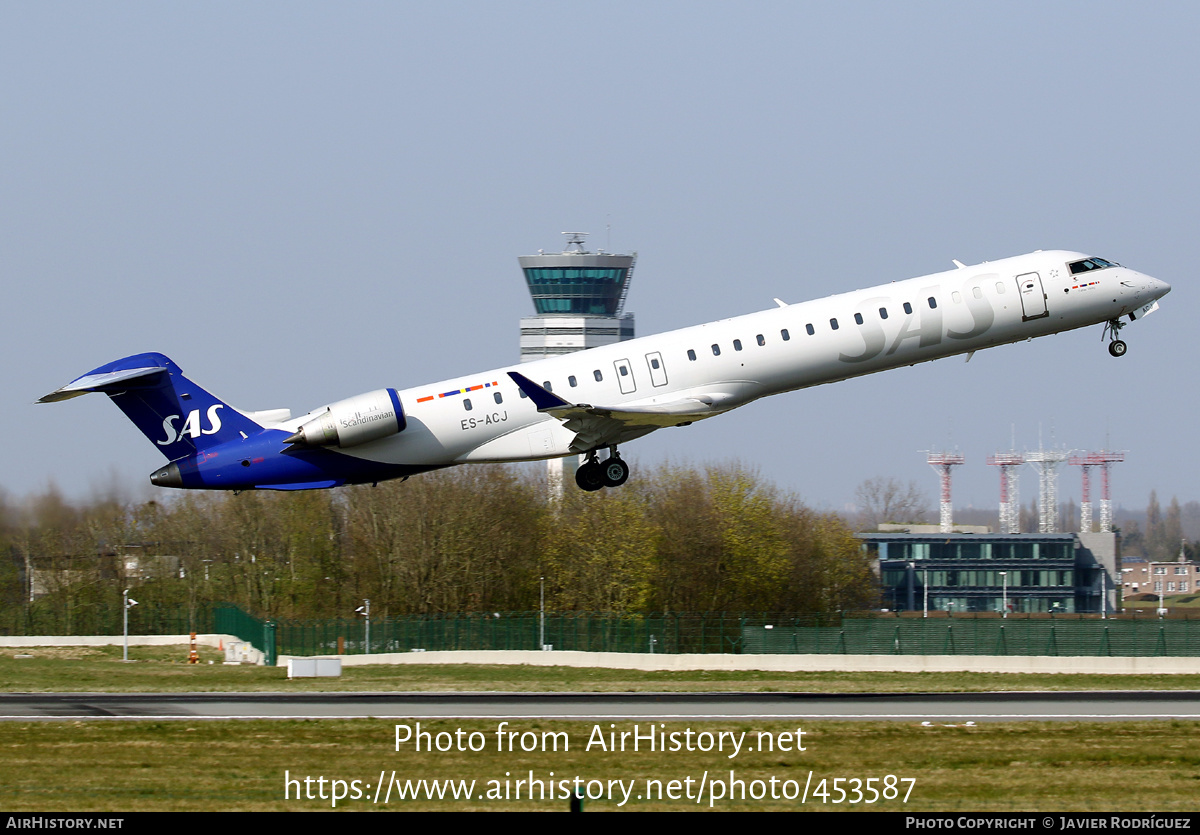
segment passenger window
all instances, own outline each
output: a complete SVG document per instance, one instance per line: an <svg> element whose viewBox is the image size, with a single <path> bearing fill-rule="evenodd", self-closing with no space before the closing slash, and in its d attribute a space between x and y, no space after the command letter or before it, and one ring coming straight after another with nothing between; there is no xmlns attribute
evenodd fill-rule
<svg viewBox="0 0 1200 835"><path fill-rule="evenodd" d="M888 313L886 308L880 308L879 311L880 318L886 320L888 317Z"/></svg>
<svg viewBox="0 0 1200 835"><path fill-rule="evenodd" d="M982 299L982 291L979 286L975 286L972 290L973 294L976 299Z"/></svg>
<svg viewBox="0 0 1200 835"><path fill-rule="evenodd" d="M600 382L602 381L602 374L600 370L594 370L594 377L595 381Z"/></svg>
<svg viewBox="0 0 1200 835"><path fill-rule="evenodd" d="M906 301L903 305L904 312L907 314L912 314L913 310L911 304Z"/></svg>
<svg viewBox="0 0 1200 835"><path fill-rule="evenodd" d="M832 318L830 321L830 325L832 330L837 330L839 327L838 322L836 318Z"/></svg>
<svg viewBox="0 0 1200 835"><path fill-rule="evenodd" d="M735 351L742 351L742 342L738 339L733 340L733 344Z"/></svg>
<svg viewBox="0 0 1200 835"><path fill-rule="evenodd" d="M719 356L721 354L719 345L714 343L711 347L714 356Z"/></svg>
<svg viewBox="0 0 1200 835"><path fill-rule="evenodd" d="M552 391L552 387L550 382L548 381L544 381L543 386L544 389L549 392Z"/></svg>
<svg viewBox="0 0 1200 835"><path fill-rule="evenodd" d="M471 400L468 398L464 398L463 403L465 411L471 411L473 408Z"/></svg>
<svg viewBox="0 0 1200 835"><path fill-rule="evenodd" d="M577 378L573 375L568 376L568 382L570 387L577 387Z"/></svg>
<svg viewBox="0 0 1200 835"><path fill-rule="evenodd" d="M805 326L807 334L811 336L815 334L815 327L810 323Z"/></svg>
<svg viewBox="0 0 1200 835"><path fill-rule="evenodd" d="M498 391L494 393L494 399L496 404L501 404L503 401L502 394Z"/></svg>
<svg viewBox="0 0 1200 835"><path fill-rule="evenodd" d="M927 300L930 309L936 309L937 305L936 299L933 297L929 297Z"/></svg>
<svg viewBox="0 0 1200 835"><path fill-rule="evenodd" d="M998 294L1003 294L1005 291L1004 283L1000 282L996 282L996 290Z"/></svg>
<svg viewBox="0 0 1200 835"><path fill-rule="evenodd" d="M862 325L864 320L861 313L855 313L854 317L856 324Z"/></svg>
<svg viewBox="0 0 1200 835"><path fill-rule="evenodd" d="M519 389L519 397L523 399L524 399L528 397L527 393L522 389Z"/></svg>
<svg viewBox="0 0 1200 835"><path fill-rule="evenodd" d="M688 349L687 354L689 361L696 361L697 357L695 351L692 349Z"/></svg>
<svg viewBox="0 0 1200 835"><path fill-rule="evenodd" d="M660 364L659 359L655 358L651 360L651 367L656 370L660 368Z"/></svg>
<svg viewBox="0 0 1200 835"><path fill-rule="evenodd" d="M765 336L759 333L756 337L757 344L761 347L761 346L765 346Z"/></svg>
<svg viewBox="0 0 1200 835"><path fill-rule="evenodd" d="M788 329L781 329L781 337L783 341L790 341L790 335Z"/></svg>
<svg viewBox="0 0 1200 835"><path fill-rule="evenodd" d="M621 376L628 376L629 370L627 366L621 365L623 366L619 366L619 372Z"/></svg>

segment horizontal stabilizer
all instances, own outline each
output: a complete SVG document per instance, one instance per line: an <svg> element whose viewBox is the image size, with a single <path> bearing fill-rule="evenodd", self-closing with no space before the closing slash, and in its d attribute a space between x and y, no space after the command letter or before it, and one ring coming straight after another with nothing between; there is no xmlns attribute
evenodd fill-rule
<svg viewBox="0 0 1200 835"><path fill-rule="evenodd" d="M167 370L162 367L146 367L90 374L83 376L39 399L38 403L58 402L92 392L103 392L130 381L155 376Z"/></svg>

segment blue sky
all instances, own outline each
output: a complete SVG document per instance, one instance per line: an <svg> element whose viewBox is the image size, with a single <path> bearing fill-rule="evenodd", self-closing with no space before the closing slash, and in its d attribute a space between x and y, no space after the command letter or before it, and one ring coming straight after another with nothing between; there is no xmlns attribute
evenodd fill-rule
<svg viewBox="0 0 1200 835"><path fill-rule="evenodd" d="M561 245L560 230L590 230L593 244L640 254L628 307L642 335L806 299L1039 249L1074 248L1119 261L1174 285L1157 314L1126 329L1127 357L1109 358L1097 328L1001 348L770 399L688 429L659 432L623 450L632 463L739 461L821 508L844 509L861 481L880 474L919 483L935 503L937 481L919 450L957 446L968 459L956 472L955 504L995 505L999 478L983 459L994 450L1048 445L1127 450L1127 462L1114 468L1114 501L1141 508L1150 492L1198 500L1191 313L1197 304L1189 270L1196 210L1200 9L1193 4L1039 3L209 3L7 3L0 5L0 341L5 357L0 487L17 497L55 483L72 497L115 482L143 496L162 457L100 396L35 407L34 399L107 360L151 349L171 355L193 379L243 409L290 407L296 412L379 386L410 386L517 360L517 320L533 312L515 258ZM1079 497L1079 472L1071 467L1059 482L1061 498ZM1035 495L1032 469L1021 482L1025 501Z"/></svg>

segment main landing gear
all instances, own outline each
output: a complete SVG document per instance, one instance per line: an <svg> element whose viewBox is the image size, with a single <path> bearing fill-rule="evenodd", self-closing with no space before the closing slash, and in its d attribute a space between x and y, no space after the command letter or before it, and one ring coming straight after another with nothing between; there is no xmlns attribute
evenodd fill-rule
<svg viewBox="0 0 1200 835"><path fill-rule="evenodd" d="M1127 350L1127 346L1125 342L1118 338L1119 331L1126 324L1117 319L1113 319L1106 322L1102 338L1108 337L1111 340L1107 349L1112 357L1119 357L1124 356Z"/></svg>
<svg viewBox="0 0 1200 835"><path fill-rule="evenodd" d="M599 461L595 451L588 453L587 460L577 469L575 477L577 485L583 490L590 492L597 491L605 487L617 487L623 485L628 479L630 472L630 468L619 456L615 446L610 448L610 456L602 462Z"/></svg>

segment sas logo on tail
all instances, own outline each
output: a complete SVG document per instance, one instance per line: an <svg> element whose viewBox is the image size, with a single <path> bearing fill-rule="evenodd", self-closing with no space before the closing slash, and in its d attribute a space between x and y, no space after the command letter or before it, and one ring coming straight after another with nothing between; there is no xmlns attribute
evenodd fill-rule
<svg viewBox="0 0 1200 835"><path fill-rule="evenodd" d="M201 427L200 409L189 412L185 422L181 428L176 430L173 424L180 419L181 415L169 415L163 419L163 428L166 434L166 439L155 442L161 446L167 446L177 442L187 435L194 440L202 435L213 435L221 430L221 421L216 412L225 405L217 403L209 407L206 416L211 428L205 429Z"/></svg>

